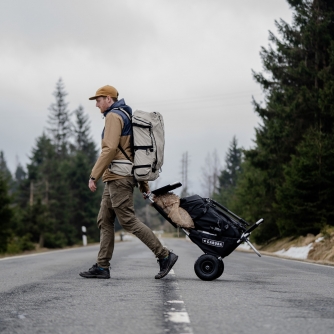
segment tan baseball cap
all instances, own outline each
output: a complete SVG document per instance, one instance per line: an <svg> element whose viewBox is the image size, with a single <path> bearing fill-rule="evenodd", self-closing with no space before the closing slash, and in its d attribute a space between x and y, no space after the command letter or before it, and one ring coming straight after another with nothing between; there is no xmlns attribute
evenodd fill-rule
<svg viewBox="0 0 334 334"><path fill-rule="evenodd" d="M108 85L102 87L97 90L95 96L89 98L89 100L94 100L99 97L102 97L109 96L113 98L117 98L119 94L117 90L112 86Z"/></svg>

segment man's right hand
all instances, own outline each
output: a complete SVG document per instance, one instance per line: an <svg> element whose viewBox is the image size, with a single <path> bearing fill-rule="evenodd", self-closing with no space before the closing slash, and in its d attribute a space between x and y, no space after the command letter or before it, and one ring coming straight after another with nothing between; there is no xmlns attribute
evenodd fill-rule
<svg viewBox="0 0 334 334"><path fill-rule="evenodd" d="M96 184L94 180L90 179L89 182L88 186L91 191L94 192L95 192L97 188Z"/></svg>
<svg viewBox="0 0 334 334"><path fill-rule="evenodd" d="M148 199L151 193L150 190L148 193L144 192L142 194L144 199L145 199L146 201L147 197Z"/></svg>

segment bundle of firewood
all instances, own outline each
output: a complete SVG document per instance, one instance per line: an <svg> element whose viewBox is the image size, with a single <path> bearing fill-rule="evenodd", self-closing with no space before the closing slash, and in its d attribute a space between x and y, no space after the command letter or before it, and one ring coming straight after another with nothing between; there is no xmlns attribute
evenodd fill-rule
<svg viewBox="0 0 334 334"><path fill-rule="evenodd" d="M161 207L168 216L177 226L182 227L187 229L194 228L194 224L190 216L187 211L179 207L180 201L179 197L173 193L170 192L165 194L153 197L154 202L160 207Z"/></svg>

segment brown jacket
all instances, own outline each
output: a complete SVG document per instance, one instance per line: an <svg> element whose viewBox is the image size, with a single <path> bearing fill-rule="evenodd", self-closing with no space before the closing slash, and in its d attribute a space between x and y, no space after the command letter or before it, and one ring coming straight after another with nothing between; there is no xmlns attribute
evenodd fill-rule
<svg viewBox="0 0 334 334"><path fill-rule="evenodd" d="M129 158L133 161L133 156L131 148L131 135L132 131L131 127L131 123L123 112L117 109L113 109L105 114L105 127L102 133L101 149L101 153L92 170L91 176L96 181L102 176L103 182L106 182L123 178L126 177L109 172L108 167L112 160L127 160L127 159L118 147L120 145L126 153ZM148 182L139 182L140 190L143 192L148 192L149 190Z"/></svg>

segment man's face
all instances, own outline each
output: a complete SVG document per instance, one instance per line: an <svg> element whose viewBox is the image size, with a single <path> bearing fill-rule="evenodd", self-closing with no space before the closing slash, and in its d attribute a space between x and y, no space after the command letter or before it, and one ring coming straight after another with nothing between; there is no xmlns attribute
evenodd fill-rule
<svg viewBox="0 0 334 334"><path fill-rule="evenodd" d="M96 108L97 106L100 110L102 114L103 113L113 104L113 101L111 97L109 96L105 97L100 97L96 98Z"/></svg>

